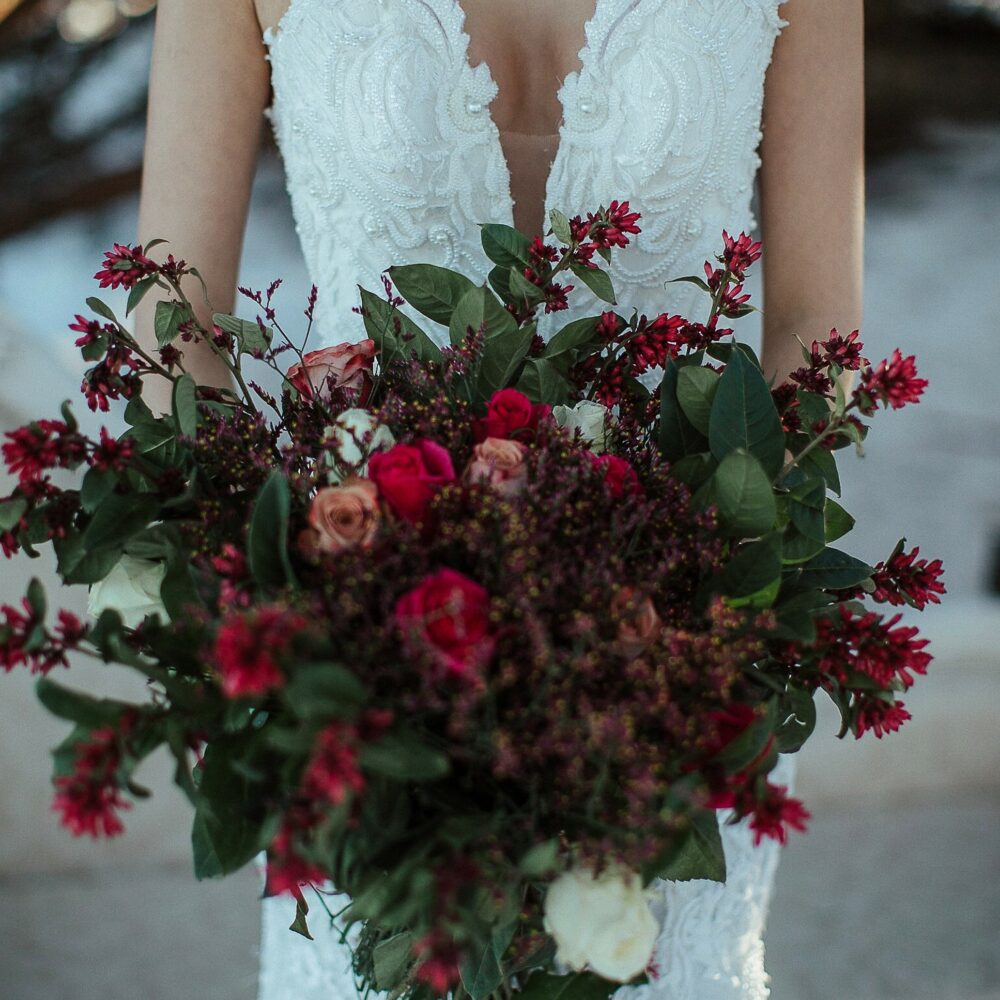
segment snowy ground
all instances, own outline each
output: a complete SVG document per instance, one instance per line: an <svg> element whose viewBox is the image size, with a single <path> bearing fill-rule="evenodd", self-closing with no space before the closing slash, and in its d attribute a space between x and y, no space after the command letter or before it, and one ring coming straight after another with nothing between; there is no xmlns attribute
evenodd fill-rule
<svg viewBox="0 0 1000 1000"><path fill-rule="evenodd" d="M898 346L917 355L920 371L932 382L924 402L878 421L862 461L844 456L844 503L863 524L850 538L849 550L872 561L884 556L889 528L945 561L951 599L923 616L938 660L908 701L916 719L891 741L835 744L828 714L800 764L799 789L815 812L811 833L788 846L780 871L767 944L774 1000L1000 1000L1000 741L995 720L1000 697L1000 600L987 589L1000 539L1000 411L995 404L1000 357L1000 289L996 235L1000 227L1000 130L941 130L939 149L885 164L871 177L867 260L866 353L877 359ZM257 924L254 877L249 873L219 885L194 885L183 857L186 814L179 798L157 793L159 805L134 811L128 838L114 848L70 843L47 817L45 775L29 767L53 741L24 677L0 681L0 995L6 1000L173 1000L190 997L224 1000L253 997ZM104 246L132 234L134 203L128 201L83 220L68 220L0 245L0 326L28 331L0 338L0 370L7 376L0 411L4 425L27 404L33 417L61 365L76 365L64 326L94 288L89 280ZM264 170L258 184L241 281L262 287L281 269L285 314L295 323L307 286L278 174ZM20 583L0 577L0 598L9 599Z"/></svg>

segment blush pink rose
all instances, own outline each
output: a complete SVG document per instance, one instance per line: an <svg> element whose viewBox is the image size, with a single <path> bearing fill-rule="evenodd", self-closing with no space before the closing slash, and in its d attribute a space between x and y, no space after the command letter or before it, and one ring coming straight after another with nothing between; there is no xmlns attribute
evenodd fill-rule
<svg viewBox="0 0 1000 1000"><path fill-rule="evenodd" d="M405 643L414 652L431 652L448 676L474 679L477 669L491 654L495 642L489 618L490 598L485 588L457 571L445 568L429 576L399 599L395 608L395 618Z"/></svg>
<svg viewBox="0 0 1000 1000"><path fill-rule="evenodd" d="M291 365L286 374L287 381L306 399L318 398L328 399L333 388L344 388L357 391L359 404L364 405L371 390L373 361L376 353L374 340L367 339L354 343L347 342L310 352L304 355L302 362Z"/></svg>
<svg viewBox="0 0 1000 1000"><path fill-rule="evenodd" d="M649 596L638 596L636 589L630 586L624 586L618 591L611 602L611 614L618 622L617 647L622 655L630 659L640 655L656 637L661 627L661 620Z"/></svg>
<svg viewBox="0 0 1000 1000"><path fill-rule="evenodd" d="M349 548L370 546L377 532L379 519L378 492L374 482L358 477L348 477L341 484L321 489L312 500L308 516L309 528L303 542L304 548L329 554L336 554Z"/></svg>
<svg viewBox="0 0 1000 1000"><path fill-rule="evenodd" d="M380 498L398 516L412 523L423 521L433 497L440 487L456 478L451 456L445 448L430 439L420 439L410 444L397 444L388 450L374 453L369 460L368 476L377 486Z"/></svg>
<svg viewBox="0 0 1000 1000"><path fill-rule="evenodd" d="M527 450L527 446L518 441L491 437L475 446L472 457L464 473L464 481L468 483L487 483L503 496L515 496L523 490L527 477L527 469L524 461Z"/></svg>

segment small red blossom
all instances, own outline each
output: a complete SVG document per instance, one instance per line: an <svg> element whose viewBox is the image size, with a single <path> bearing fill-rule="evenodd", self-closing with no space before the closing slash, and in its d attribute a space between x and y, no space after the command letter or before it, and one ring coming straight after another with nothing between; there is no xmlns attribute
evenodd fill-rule
<svg viewBox="0 0 1000 1000"><path fill-rule="evenodd" d="M412 947L413 953L419 960L414 972L414 976L416 980L429 986L435 996L446 996L453 986L457 985L460 980L460 966L461 954L455 943L442 932L436 929L414 941Z"/></svg>
<svg viewBox="0 0 1000 1000"><path fill-rule="evenodd" d="M269 897L285 893L300 897L299 886L307 884L322 884L327 881L327 875L320 867L304 858L296 846L297 836L308 832L317 819L317 815L301 807L294 807L285 815L277 833L268 848L264 896Z"/></svg>
<svg viewBox="0 0 1000 1000"><path fill-rule="evenodd" d="M129 245L115 243L113 249L104 253L103 267L93 276L100 282L100 287L116 289L120 287L129 290L141 280L159 271L159 266L143 253L143 249L141 245L134 248Z"/></svg>
<svg viewBox="0 0 1000 1000"><path fill-rule="evenodd" d="M833 390L833 382L823 368L811 367L800 367L792 372L788 377L793 381L809 392L821 395L827 395Z"/></svg>
<svg viewBox="0 0 1000 1000"><path fill-rule="evenodd" d="M89 320L80 314L76 314L74 323L70 324L69 329L74 332L78 332L82 334L75 342L75 346L82 348L98 341L108 328L102 326L101 322L94 320Z"/></svg>
<svg viewBox="0 0 1000 1000"><path fill-rule="evenodd" d="M217 634L211 658L219 674L223 693L230 698L261 695L284 684L284 675L279 664L281 658L290 648L297 632L306 627L306 619L300 614L280 606L273 605L260 607L252 611L234 613L224 620Z"/></svg>
<svg viewBox="0 0 1000 1000"><path fill-rule="evenodd" d="M93 467L101 471L124 472L133 456L135 449L135 443L133 439L126 437L119 439L114 438L107 429L102 427L100 433L100 443L95 446L91 458L91 463Z"/></svg>
<svg viewBox="0 0 1000 1000"><path fill-rule="evenodd" d="M737 280L741 280L751 265L761 258L762 251L762 243L754 240L745 232L735 239L724 229L723 234L724 249L722 259L729 270Z"/></svg>
<svg viewBox="0 0 1000 1000"><path fill-rule="evenodd" d="M628 235L640 234L641 230L636 224L641 217L640 213L631 211L629 201L611 200L607 209L596 214L588 213L589 230L587 235L595 246L604 248L619 247L623 248L629 245Z"/></svg>
<svg viewBox="0 0 1000 1000"><path fill-rule="evenodd" d="M789 828L802 832L806 831L806 821L810 819L811 815L800 800L788 796L787 787L766 782L766 795L763 800L755 800L750 807L751 811L749 825L754 837L754 845L758 846L765 837L776 840L784 846L787 842Z"/></svg>
<svg viewBox="0 0 1000 1000"><path fill-rule="evenodd" d="M60 822L76 836L88 835L96 839L102 836L112 838L125 831L119 813L130 808L131 804L121 795L118 783L118 773L123 753L122 744L135 723L135 713L130 712L123 714L116 727L106 726L94 730L76 745L72 773L54 778L55 792L52 809L60 814Z"/></svg>
<svg viewBox="0 0 1000 1000"><path fill-rule="evenodd" d="M58 666L69 667L68 651L76 646L86 633L86 629L76 616L66 611L60 611L57 617L58 624L54 633L47 631L41 618L34 609L28 599L24 598L20 609L10 605L0 606L0 666L6 673L21 665L27 666L32 673L46 674Z"/></svg>
<svg viewBox="0 0 1000 1000"><path fill-rule="evenodd" d="M908 603L922 611L928 603L940 603L940 595L947 592L941 580L943 568L940 558L929 562L925 559L917 559L920 547L915 547L910 553L900 551L894 554L887 563L881 561L876 567L873 579L876 588L871 596L874 601L898 606Z"/></svg>
<svg viewBox="0 0 1000 1000"><path fill-rule="evenodd" d="M364 779L358 763L358 741L356 727L340 720L329 724L318 736L302 780L302 794L309 799L325 801L335 806L340 805L351 794L360 793L364 788Z"/></svg>
<svg viewBox="0 0 1000 1000"><path fill-rule="evenodd" d="M603 311L600 316L595 328L595 332L600 339L605 342L613 342L623 326L622 320L614 311Z"/></svg>
<svg viewBox="0 0 1000 1000"><path fill-rule="evenodd" d="M859 334L857 328L844 338L835 328L831 330L830 337L823 343L813 342L812 349L814 354L822 353L825 364L830 365L834 364L845 370L858 370L864 365L869 365L868 359L860 355L864 345L858 340Z"/></svg>
<svg viewBox="0 0 1000 1000"><path fill-rule="evenodd" d="M861 384L855 392L855 398L860 398L862 412L867 414L873 412L876 404L881 403L897 410L908 403L917 402L928 384L928 380L917 377L914 356L903 357L898 349L895 349L891 359L881 361L876 369L867 369L861 380Z"/></svg>
<svg viewBox="0 0 1000 1000"><path fill-rule="evenodd" d="M858 740L868 731L873 732L876 738L881 739L883 735L899 730L904 723L912 718L902 701L888 701L866 694L858 695L856 704L857 712L855 723L855 735Z"/></svg>
<svg viewBox="0 0 1000 1000"><path fill-rule="evenodd" d="M18 476L22 485L39 480L43 472L60 467L72 467L86 458L86 443L82 436L70 430L66 422L53 420L40 420L6 433L2 453L9 472Z"/></svg>

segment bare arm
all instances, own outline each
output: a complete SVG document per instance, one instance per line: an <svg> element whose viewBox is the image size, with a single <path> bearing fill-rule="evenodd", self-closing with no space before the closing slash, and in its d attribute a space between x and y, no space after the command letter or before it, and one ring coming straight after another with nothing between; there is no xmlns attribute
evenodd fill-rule
<svg viewBox="0 0 1000 1000"><path fill-rule="evenodd" d="M765 87L760 195L764 254L764 327L762 361L767 376L777 373L779 381L804 362L795 333L808 345L815 339L823 340L834 326L845 334L861 325L864 210L864 117L863 0L788 0L781 13L789 23L777 40Z"/></svg>
<svg viewBox="0 0 1000 1000"><path fill-rule="evenodd" d="M259 27L252 0L159 0L151 72L144 165L139 214L139 242L161 237L171 242L152 251L158 259L169 252L197 267L205 278L211 309L207 305L196 281L184 288L203 324L210 321L211 311L231 311L250 194L270 82ZM201 383L225 385L229 375L206 346L185 345L185 366ZM144 344L154 344L153 324L154 296L148 296L136 311L136 334ZM166 394L157 385L150 397L152 403L166 406Z"/></svg>

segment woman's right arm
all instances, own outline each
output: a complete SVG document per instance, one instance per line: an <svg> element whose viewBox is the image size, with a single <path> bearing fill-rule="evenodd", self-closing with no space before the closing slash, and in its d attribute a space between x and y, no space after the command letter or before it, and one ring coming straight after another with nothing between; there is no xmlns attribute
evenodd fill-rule
<svg viewBox="0 0 1000 1000"><path fill-rule="evenodd" d="M211 322L211 313L232 311L251 188L269 91L269 71L253 0L158 0L151 71L144 161L137 237L142 244L159 237L170 242L153 249L151 256L161 260L168 252L196 267L205 279L210 306L206 304L199 283L191 279L184 289L203 325ZM185 367L202 384L226 385L230 376L206 345L184 345ZM154 345L153 320L156 298L151 293L135 311L135 334L144 345ZM149 402L166 410L169 405L168 386L150 386Z"/></svg>

